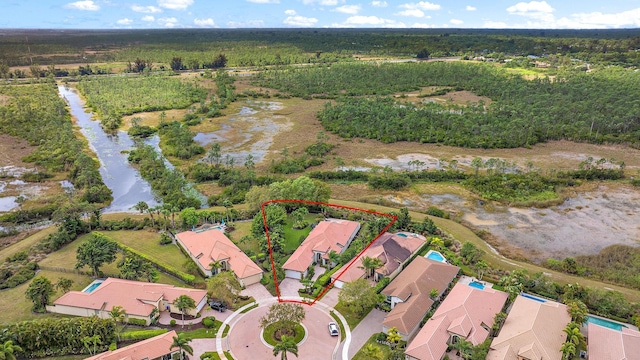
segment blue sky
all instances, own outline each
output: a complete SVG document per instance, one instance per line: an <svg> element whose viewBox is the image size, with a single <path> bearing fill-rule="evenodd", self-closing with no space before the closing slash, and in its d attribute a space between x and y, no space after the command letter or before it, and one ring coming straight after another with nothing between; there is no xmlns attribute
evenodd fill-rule
<svg viewBox="0 0 640 360"><path fill-rule="evenodd" d="M78 29L153 28L295 28L299 27L392 28L547 28L640 28L640 0L556 0L534 1L496 0L452 0L414 1L392 0L163 0L2 0L2 10L0 14L0 28L55 28Z"/></svg>

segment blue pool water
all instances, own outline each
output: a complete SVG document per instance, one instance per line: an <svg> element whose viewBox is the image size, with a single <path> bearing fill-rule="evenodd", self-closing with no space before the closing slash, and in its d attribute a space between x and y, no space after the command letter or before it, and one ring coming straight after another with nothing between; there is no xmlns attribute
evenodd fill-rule
<svg viewBox="0 0 640 360"><path fill-rule="evenodd" d="M407 235L403 233L397 233L396 235L401 237L405 237L406 239Z"/></svg>
<svg viewBox="0 0 640 360"><path fill-rule="evenodd" d="M475 281L471 281L469 284L469 286L482 290L485 288L484 284Z"/></svg>
<svg viewBox="0 0 640 360"><path fill-rule="evenodd" d="M585 325L589 323L590 323L601 326L618 331L621 331L623 327L627 327L623 325L606 319L604 319L590 316L586 316L586 320Z"/></svg>
<svg viewBox="0 0 640 360"><path fill-rule="evenodd" d="M83 292L90 293L96 289L96 288L102 284L102 282L95 282L91 284L88 287L83 290Z"/></svg>
<svg viewBox="0 0 640 360"><path fill-rule="evenodd" d="M427 258L435 261L442 262L446 262L446 258L440 253L436 251L432 250L431 250L424 256Z"/></svg>
<svg viewBox="0 0 640 360"><path fill-rule="evenodd" d="M536 301L541 302L545 302L548 300L541 298L528 294L524 293L519 294L523 297Z"/></svg>

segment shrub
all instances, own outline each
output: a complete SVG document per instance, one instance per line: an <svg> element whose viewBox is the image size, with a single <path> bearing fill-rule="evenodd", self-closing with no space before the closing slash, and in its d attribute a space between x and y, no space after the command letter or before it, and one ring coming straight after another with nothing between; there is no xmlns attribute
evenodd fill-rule
<svg viewBox="0 0 640 360"><path fill-rule="evenodd" d="M204 318L202 322L203 326L207 328L213 328L214 326L214 321L208 318Z"/></svg>
<svg viewBox="0 0 640 360"><path fill-rule="evenodd" d="M216 358L217 354L217 352L204 352L200 357L201 360L207 359Z"/></svg>
<svg viewBox="0 0 640 360"><path fill-rule="evenodd" d="M160 245L165 245L170 244L174 241L173 240L170 236L165 233L162 233L160 237Z"/></svg>
<svg viewBox="0 0 640 360"><path fill-rule="evenodd" d="M133 318L129 318L127 322L132 325L144 326L148 325L147 324L146 320L142 319Z"/></svg>
<svg viewBox="0 0 640 360"><path fill-rule="evenodd" d="M448 217L444 211L434 206L430 206L427 210L426 213L433 216L443 218L448 218Z"/></svg>
<svg viewBox="0 0 640 360"><path fill-rule="evenodd" d="M376 340L382 342L386 342L387 336L387 334L383 332L381 332L376 334Z"/></svg>
<svg viewBox="0 0 640 360"><path fill-rule="evenodd" d="M156 262L147 255L146 254L131 248L123 244L119 243L118 245L124 252L128 251L137 255L148 261L154 265L158 269L166 272L177 277L183 281L188 284L194 284L196 277L193 275L185 273L169 265Z"/></svg>
<svg viewBox="0 0 640 360"><path fill-rule="evenodd" d="M148 339L168 332L168 330L164 329L155 329L151 330L143 330L137 331L123 332L120 336L121 341L135 341Z"/></svg>
<svg viewBox="0 0 640 360"><path fill-rule="evenodd" d="M176 325L176 320L174 319L173 318L170 322L170 326L173 327L177 326Z"/></svg>

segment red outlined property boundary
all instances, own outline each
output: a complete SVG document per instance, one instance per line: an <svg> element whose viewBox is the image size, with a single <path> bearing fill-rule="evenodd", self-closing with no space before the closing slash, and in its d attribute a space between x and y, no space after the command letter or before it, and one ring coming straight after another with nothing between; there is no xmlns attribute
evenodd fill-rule
<svg viewBox="0 0 640 360"><path fill-rule="evenodd" d="M332 288L334 284L362 255L373 243L376 240L390 228L397 219L397 216L391 214L378 212L373 210L368 210L359 208L313 201L292 199L274 199L262 203L261 208L267 241L268 242L269 254L278 302L290 302L308 305L312 305L325 294L328 290ZM373 238L361 252L357 254L339 274L321 291L319 295L310 302L306 301L282 299L280 293L271 243L270 235L268 227L265 206L278 203L298 203L310 205L317 205L362 212L390 218L392 220L382 230L382 231Z"/></svg>

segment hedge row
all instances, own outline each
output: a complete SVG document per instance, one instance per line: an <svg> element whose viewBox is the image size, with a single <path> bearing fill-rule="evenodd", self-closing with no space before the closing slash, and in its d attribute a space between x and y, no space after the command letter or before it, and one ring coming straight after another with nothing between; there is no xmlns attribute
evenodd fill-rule
<svg viewBox="0 0 640 360"><path fill-rule="evenodd" d="M129 318L127 321L129 324L134 325L142 326L146 326L147 324L146 320L142 319L133 318Z"/></svg>
<svg viewBox="0 0 640 360"><path fill-rule="evenodd" d="M136 341L148 339L168 332L168 329L156 329L152 330L144 330L127 332L123 332L120 336L121 341Z"/></svg>
<svg viewBox="0 0 640 360"><path fill-rule="evenodd" d="M166 272L178 278L188 284L193 285L195 282L196 277L193 275L185 273L169 265L160 263L151 258L146 254L131 248L123 244L119 243L120 248L125 251L129 251L143 258L153 264L157 268L162 271Z"/></svg>

